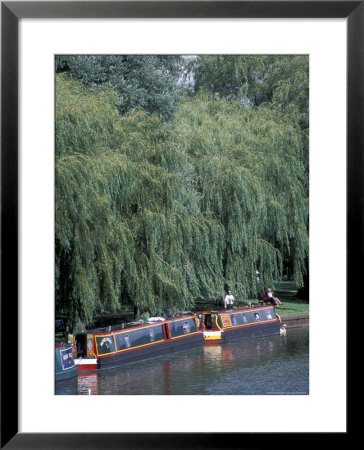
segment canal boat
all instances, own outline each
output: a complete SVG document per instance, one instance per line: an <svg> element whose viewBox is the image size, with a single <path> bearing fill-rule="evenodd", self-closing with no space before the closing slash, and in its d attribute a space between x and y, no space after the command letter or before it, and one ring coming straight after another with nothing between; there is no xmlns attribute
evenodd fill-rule
<svg viewBox="0 0 364 450"><path fill-rule="evenodd" d="M64 345L56 344L55 351L55 376L56 382L67 380L77 375L77 368L74 357L73 348L72 344L68 344Z"/></svg>
<svg viewBox="0 0 364 450"><path fill-rule="evenodd" d="M204 339L204 344L217 344L236 341L241 339L258 337L279 334L282 325L280 317L275 311L274 306L258 306L249 307L242 307L235 310L208 311L204 311L196 313L200 321L199 328L203 335Z"/></svg>
<svg viewBox="0 0 364 450"><path fill-rule="evenodd" d="M191 313L165 320L161 318L157 321L150 321L150 323L137 325L133 324L127 324L93 330L68 336L74 347L75 362L79 371L93 371L111 368L134 362L165 355L198 347L203 345L203 335L199 329L199 321L196 315Z"/></svg>

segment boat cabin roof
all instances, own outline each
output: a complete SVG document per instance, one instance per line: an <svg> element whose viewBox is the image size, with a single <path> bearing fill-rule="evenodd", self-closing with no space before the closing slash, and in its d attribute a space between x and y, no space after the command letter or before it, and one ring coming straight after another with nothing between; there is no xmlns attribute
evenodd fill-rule
<svg viewBox="0 0 364 450"><path fill-rule="evenodd" d="M223 315L227 315L238 314L242 312L253 311L263 310L270 309L274 309L273 305L257 305L252 307L244 306L237 308L239 309L229 310L224 309L220 310L210 310L200 311L196 312L196 315L201 314L205 314L203 315L210 314Z"/></svg>
<svg viewBox="0 0 364 450"><path fill-rule="evenodd" d="M196 318L196 315L192 313L190 314L182 315L180 316L150 323L144 324L143 323L138 325L125 323L123 327L121 324L108 327L98 328L89 330L81 333L77 333L77 335L91 334L104 335L102 334L108 335L114 332L123 331L126 329L131 330L144 328L148 328L156 326L159 326L163 324L175 322L192 318Z"/></svg>

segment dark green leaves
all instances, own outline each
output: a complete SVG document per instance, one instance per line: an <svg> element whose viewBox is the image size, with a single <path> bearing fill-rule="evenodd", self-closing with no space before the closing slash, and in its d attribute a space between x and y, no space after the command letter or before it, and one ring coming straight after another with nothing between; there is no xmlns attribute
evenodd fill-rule
<svg viewBox="0 0 364 450"><path fill-rule="evenodd" d="M96 91L112 88L117 96L116 104L120 114L124 114L137 108L142 108L151 113L155 113L163 120L170 120L178 104L180 88L175 84L179 77L183 62L181 56L161 55L65 55L57 55L56 60L56 72L68 72L73 78L81 80L83 84Z"/></svg>

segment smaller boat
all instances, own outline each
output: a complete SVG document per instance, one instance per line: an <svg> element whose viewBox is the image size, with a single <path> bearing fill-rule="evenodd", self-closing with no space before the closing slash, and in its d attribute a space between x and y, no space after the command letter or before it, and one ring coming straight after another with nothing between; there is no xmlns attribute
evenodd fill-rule
<svg viewBox="0 0 364 450"><path fill-rule="evenodd" d="M66 380L73 377L77 375L77 367L75 363L74 357L73 348L72 344L60 345L56 344L55 351L55 376L56 382Z"/></svg>
<svg viewBox="0 0 364 450"><path fill-rule="evenodd" d="M200 321L200 330L203 334L204 338L204 344L217 344L236 341L237 340L271 335L280 334L281 322L279 315L275 313L274 306L258 306L249 307L242 307L235 310L207 311L197 312L196 314Z"/></svg>

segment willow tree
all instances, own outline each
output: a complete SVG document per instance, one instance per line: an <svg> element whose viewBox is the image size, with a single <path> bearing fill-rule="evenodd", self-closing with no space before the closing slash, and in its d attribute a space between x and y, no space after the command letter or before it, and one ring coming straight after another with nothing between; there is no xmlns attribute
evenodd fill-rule
<svg viewBox="0 0 364 450"><path fill-rule="evenodd" d="M295 128L295 133L300 135L301 146L302 150L300 156L303 162L305 175L303 180L307 199L309 194L308 176L309 166L309 61L308 55L202 55L190 60L190 70L193 75L195 92L206 92L230 99L236 99L246 108L270 108L272 116L276 114ZM289 257L285 262L291 269L295 262ZM306 267L305 284L308 284L308 258L306 259Z"/></svg>
<svg viewBox="0 0 364 450"><path fill-rule="evenodd" d="M216 255L217 260L222 256L222 275L225 283L235 290L238 297L245 298L257 292L258 287L267 286L280 277L283 259L291 258L295 279L298 285L302 284L308 248L308 232L307 228L308 204L305 188L307 184L304 153L301 132L281 114L267 107L253 108L243 108L238 100L229 102L216 96L200 95L183 104L176 118L174 134L177 145L191 157L195 171L195 188L199 195L201 213L210 215L211 219L224 228L224 238ZM258 286L255 275L257 269L261 274L261 282Z"/></svg>
<svg viewBox="0 0 364 450"><path fill-rule="evenodd" d="M169 120L173 115L178 103L182 86L177 83L183 67L183 58L178 55L56 55L56 73L66 72L74 78L79 80L86 86L96 92L111 88L116 92L115 103L120 114L124 115L136 108L142 108L146 111L157 114L162 120Z"/></svg>
<svg viewBox="0 0 364 450"><path fill-rule="evenodd" d="M56 87L56 310L64 311L72 324L79 319L91 324L93 315L103 307L110 312L123 305L131 305L158 315L168 308L175 310L193 306L193 295L211 292L211 278L222 269L215 259L223 229L208 214L201 214L191 178L192 168L186 153L170 141L159 119L143 111L120 117L115 103L115 92L106 91L96 94L64 75L58 75ZM190 266L188 273L183 268Z"/></svg>
<svg viewBox="0 0 364 450"><path fill-rule="evenodd" d="M120 94L112 89L91 90L67 74L57 74L56 82L56 310L65 312L71 324L80 319L90 324L95 313L103 307L111 312L126 304L158 315L169 309L193 308L195 296L221 296L224 285L231 286L240 300L256 293L258 287L254 271L260 270L262 283L267 286L280 276L283 260L291 260L296 282L302 285L308 246L307 220L308 216L306 154L302 128L282 108L269 104L261 104L257 107L243 106L242 98L223 98L218 94L192 96L181 104L172 122L162 123L159 116L138 108L120 116Z"/></svg>
<svg viewBox="0 0 364 450"><path fill-rule="evenodd" d="M213 94L218 93L221 97L236 98L244 104L258 106L268 104L280 109L284 113L289 116L290 120L299 123L302 129L307 129L309 121L308 113L309 87L309 59L307 55L202 55L190 60L188 74L192 73L195 81L194 88L196 92L203 91Z"/></svg>

